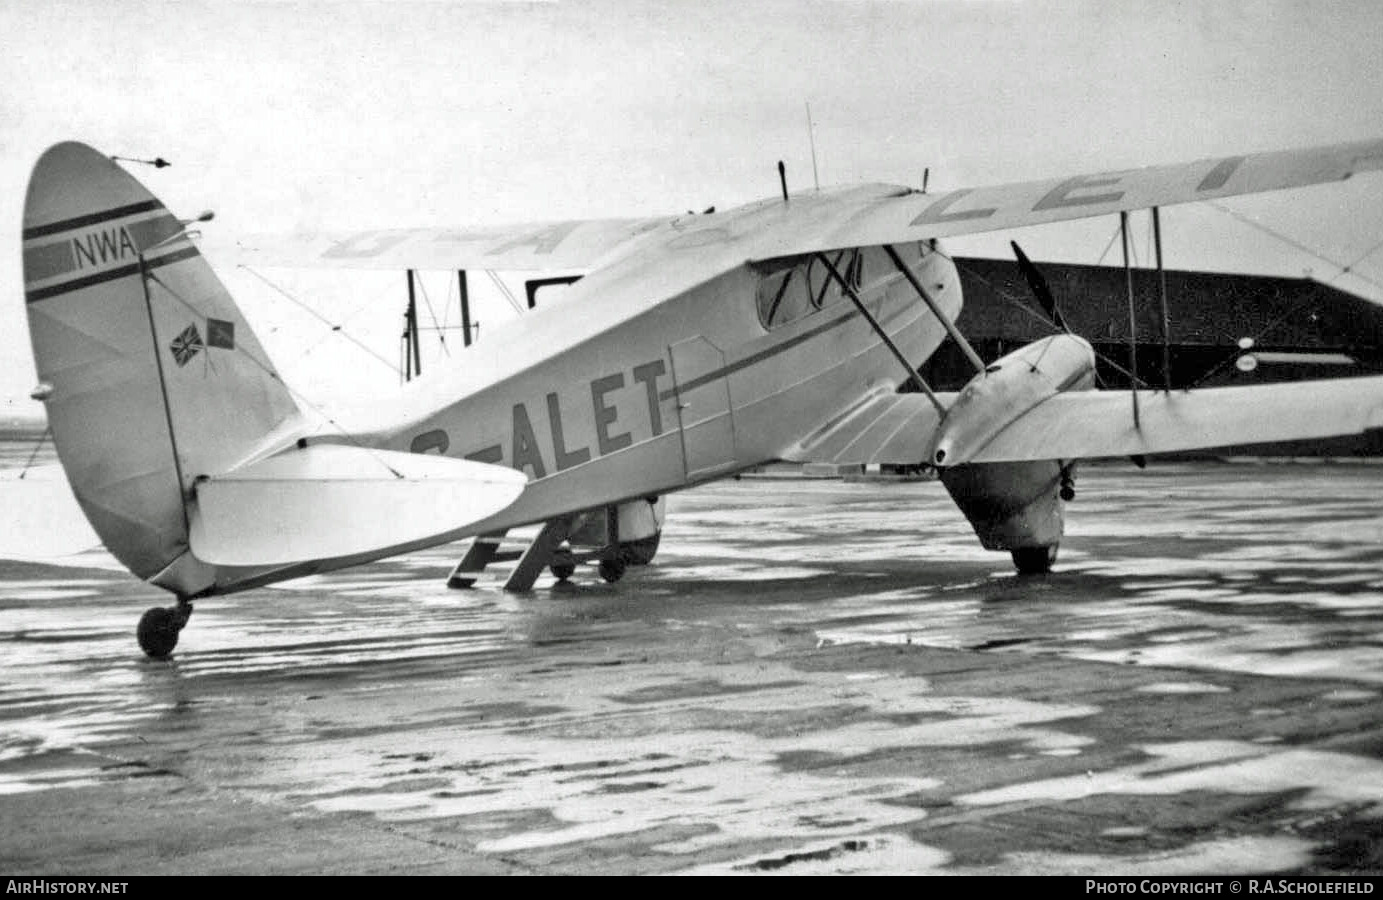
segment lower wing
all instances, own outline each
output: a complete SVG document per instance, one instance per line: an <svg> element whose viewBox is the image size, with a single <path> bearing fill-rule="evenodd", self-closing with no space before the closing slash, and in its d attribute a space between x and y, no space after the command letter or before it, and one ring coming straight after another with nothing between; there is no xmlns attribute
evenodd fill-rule
<svg viewBox="0 0 1383 900"><path fill-rule="evenodd" d="M1313 439L1357 434L1383 425L1383 376L1202 389L1191 392L1137 391L1138 424L1134 423L1132 392L1104 391L1067 392L1053 396L1015 420L964 462L1006 462L1040 459L1073 459L1155 454L1225 446Z"/></svg>
<svg viewBox="0 0 1383 900"><path fill-rule="evenodd" d="M1131 391L1068 391L1046 398L1002 428L988 442L962 458L952 458L947 465L1148 455L1218 447L1352 435L1383 426L1383 375L1174 392L1137 391L1138 422L1135 426ZM924 463L945 418L923 394L888 394L871 395L783 454L789 461L849 464L886 463L911 464ZM950 406L955 395L939 395L943 405Z"/></svg>

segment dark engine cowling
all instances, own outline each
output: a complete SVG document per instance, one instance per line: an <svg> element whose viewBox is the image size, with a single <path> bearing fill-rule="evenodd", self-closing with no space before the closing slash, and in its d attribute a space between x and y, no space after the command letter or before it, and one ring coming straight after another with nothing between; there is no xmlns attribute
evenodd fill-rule
<svg viewBox="0 0 1383 900"><path fill-rule="evenodd" d="M1056 460L1044 460L1035 462L969 464L941 470L940 479L986 549L1010 552L1018 569L1024 573L1047 571L1054 561L1064 526L1060 489L1069 475Z"/></svg>

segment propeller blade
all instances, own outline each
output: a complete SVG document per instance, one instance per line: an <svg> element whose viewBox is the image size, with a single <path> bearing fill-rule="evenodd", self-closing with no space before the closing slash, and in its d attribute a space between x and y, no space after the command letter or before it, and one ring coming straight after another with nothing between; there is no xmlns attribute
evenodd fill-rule
<svg viewBox="0 0 1383 900"><path fill-rule="evenodd" d="M1056 327L1061 330L1069 332L1052 293L1044 277L1015 241L1011 241L1011 246L1015 254L1019 267L1023 274L1033 295Z"/></svg>

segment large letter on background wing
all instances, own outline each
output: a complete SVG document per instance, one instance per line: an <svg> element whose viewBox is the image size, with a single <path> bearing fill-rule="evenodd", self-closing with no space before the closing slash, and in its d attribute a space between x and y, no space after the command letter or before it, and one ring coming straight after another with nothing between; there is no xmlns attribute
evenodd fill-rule
<svg viewBox="0 0 1383 900"><path fill-rule="evenodd" d="M302 235L253 235L241 239L235 248L221 248L222 253L244 264L311 268L456 270L469 269L512 271L588 269L613 251L671 219L611 219L522 224L496 227L399 229L346 233Z"/></svg>
<svg viewBox="0 0 1383 900"><path fill-rule="evenodd" d="M856 208L842 208L818 228L798 230L768 244L755 258L762 258L1000 230L1158 206L1164 206L1339 181L1361 172L1383 169L1383 138L1311 148L1215 158L1187 163L954 191L941 194L912 193L860 201Z"/></svg>
<svg viewBox="0 0 1383 900"><path fill-rule="evenodd" d="M1192 392L1139 392L1140 427L1134 428L1130 393L1112 391L1071 391L1053 396L1007 426L977 452L954 463L1008 462L1048 459L1064 460L1152 454L1237 445L1313 439L1354 434L1383 426L1383 376L1202 389Z"/></svg>

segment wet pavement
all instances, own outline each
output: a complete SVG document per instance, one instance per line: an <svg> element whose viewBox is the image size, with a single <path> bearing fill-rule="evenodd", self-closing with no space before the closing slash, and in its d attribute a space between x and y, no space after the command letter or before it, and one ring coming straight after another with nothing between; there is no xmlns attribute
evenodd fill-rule
<svg viewBox="0 0 1383 900"><path fill-rule="evenodd" d="M242 595L200 601L172 661L144 660L132 636L142 610L167 601L97 551L54 564L0 562L0 868L24 872L661 873L668 872L1173 873L1383 872L1383 466L1201 464L1083 468L1056 574L1018 579L1005 556L983 551L939 484L744 479L673 495L658 560L609 586L589 567L565 587L544 579L530 596L504 595L498 566L473 591L448 591L443 580L463 549L452 546Z"/></svg>

